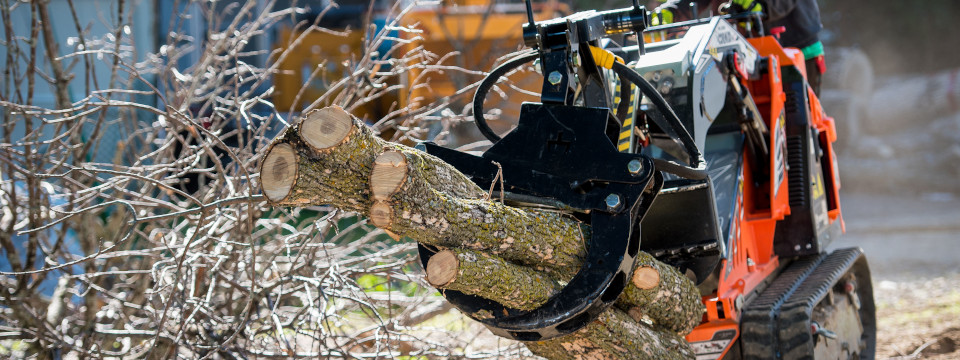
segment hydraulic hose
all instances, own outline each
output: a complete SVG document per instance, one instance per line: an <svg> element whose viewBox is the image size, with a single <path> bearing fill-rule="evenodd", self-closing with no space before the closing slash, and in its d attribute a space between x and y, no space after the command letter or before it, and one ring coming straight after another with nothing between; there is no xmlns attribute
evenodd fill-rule
<svg viewBox="0 0 960 360"><path fill-rule="evenodd" d="M534 50L522 54L502 64L489 73L480 83L474 96L473 103L473 115L477 126L482 135L495 144L500 138L488 125L484 116L483 103L489 90L497 83L502 76L526 63L534 60L539 57L539 53Z"/></svg>
<svg viewBox="0 0 960 360"><path fill-rule="evenodd" d="M706 179L709 175L704 166L701 165L699 168L694 168L687 166L668 160L655 158L653 161L657 169L688 179L699 180Z"/></svg>
<svg viewBox="0 0 960 360"><path fill-rule="evenodd" d="M635 84L652 102L662 113L670 126L676 131L685 150L690 158L692 167L664 160L656 161L657 167L664 171L686 178L697 179L703 179L707 177L706 165L703 156L698 149L694 140L671 107L657 90L637 72L624 64L614 61L612 68L620 78Z"/></svg>
<svg viewBox="0 0 960 360"><path fill-rule="evenodd" d="M659 92L645 79L638 73L624 64L613 61L611 68L622 80L626 80L636 85L661 111L671 127L673 127L690 158L692 167L670 161L659 159L655 160L657 167L662 170L688 179L704 179L708 176L704 159L694 141L673 110ZM483 102L491 88L507 73L540 56L536 50L521 54L497 67L483 79L478 87L473 100L473 115L479 131L489 140L494 143L502 139L488 125L484 116Z"/></svg>

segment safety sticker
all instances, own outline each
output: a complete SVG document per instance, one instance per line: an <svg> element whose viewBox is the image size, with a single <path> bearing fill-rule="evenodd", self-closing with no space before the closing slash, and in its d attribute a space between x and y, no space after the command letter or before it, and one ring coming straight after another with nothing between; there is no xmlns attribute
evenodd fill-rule
<svg viewBox="0 0 960 360"><path fill-rule="evenodd" d="M736 330L724 330L716 332L711 340L696 342L691 342L690 344L696 356L696 360L714 360L718 359L723 355L730 344L736 336Z"/></svg>
<svg viewBox="0 0 960 360"><path fill-rule="evenodd" d="M785 175L787 171L787 164L786 159L787 147L785 125L785 116L782 111L779 118L775 123L774 156L774 197L777 196L782 183L785 179Z"/></svg>

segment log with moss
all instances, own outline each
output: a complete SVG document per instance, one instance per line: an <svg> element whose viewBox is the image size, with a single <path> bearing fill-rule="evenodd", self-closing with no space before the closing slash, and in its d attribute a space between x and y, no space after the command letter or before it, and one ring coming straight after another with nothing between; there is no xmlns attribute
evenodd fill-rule
<svg viewBox="0 0 960 360"><path fill-rule="evenodd" d="M369 217L371 223L392 233L447 250L435 256L428 265L428 281L440 289L451 289L488 298L512 308L529 309L543 303L579 270L590 234L589 226L558 211L512 207L488 198L488 193L440 159L408 147L381 140L357 119L336 106L311 112L271 143L261 164L261 188L272 205L328 204ZM576 333L553 340L527 344L534 352L549 358L588 358L600 354L612 358L668 358L665 354L675 354L679 358L690 357L689 348L681 337L699 323L703 310L698 291L691 281L674 269L642 253L633 278L618 301L616 309L610 309L598 320Z"/></svg>

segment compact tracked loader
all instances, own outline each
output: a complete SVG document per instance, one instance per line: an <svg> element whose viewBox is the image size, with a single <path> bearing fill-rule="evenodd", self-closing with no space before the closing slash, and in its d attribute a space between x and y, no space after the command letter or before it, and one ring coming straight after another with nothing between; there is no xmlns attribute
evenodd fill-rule
<svg viewBox="0 0 960 360"><path fill-rule="evenodd" d="M638 4L620 10L582 12L558 19L535 22L528 1L529 22L522 28L525 44L532 49L495 68L478 88L473 102L476 125L494 145L479 157L423 142L419 148L453 165L480 186L489 186L503 173L501 195L507 203L531 205L573 213L594 228L583 268L562 290L540 307L529 311L511 310L491 301L450 290L443 292L449 301L500 336L525 341L544 340L571 333L587 325L612 304L630 278L638 251L644 251L679 270L697 283L706 311L701 324L685 337L700 359L872 359L875 351L875 311L869 268L860 248L827 251L829 243L843 232L838 164L833 145L837 138L834 120L825 113L806 80L803 56L799 50L781 47L776 36L765 33L761 13L731 14L649 28L650 14ZM505 134L497 134L485 123L484 97L507 72L534 61L544 78L539 102L522 104L517 127ZM425 266L436 249L421 245L421 259ZM634 44L625 44L628 33L636 34Z"/></svg>

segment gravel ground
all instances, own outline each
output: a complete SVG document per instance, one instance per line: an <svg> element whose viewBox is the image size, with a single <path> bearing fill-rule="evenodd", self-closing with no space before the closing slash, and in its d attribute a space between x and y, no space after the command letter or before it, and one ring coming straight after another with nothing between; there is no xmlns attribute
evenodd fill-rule
<svg viewBox="0 0 960 360"><path fill-rule="evenodd" d="M875 295L878 302L878 359L960 359L960 274L955 273L946 276L914 281L901 281L881 280L876 282Z"/></svg>
<svg viewBox="0 0 960 360"><path fill-rule="evenodd" d="M841 199L847 233L833 244L834 248L857 246L864 248L872 269L878 320L878 359L960 359L960 245L960 196L948 193L891 194L859 193L846 192Z"/></svg>

